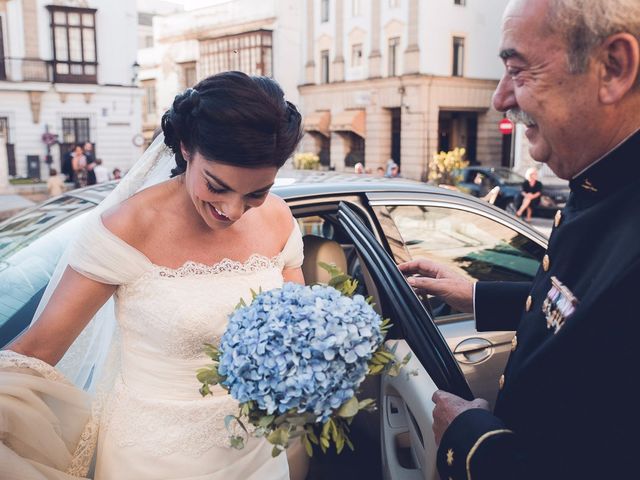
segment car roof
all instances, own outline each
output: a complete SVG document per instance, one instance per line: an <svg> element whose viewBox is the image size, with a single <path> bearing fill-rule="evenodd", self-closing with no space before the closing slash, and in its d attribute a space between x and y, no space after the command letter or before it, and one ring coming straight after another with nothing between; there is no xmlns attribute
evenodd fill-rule
<svg viewBox="0 0 640 480"><path fill-rule="evenodd" d="M469 199L469 196L463 193L407 179L378 177L371 175L321 171L306 171L287 170L279 172L272 192L284 199L315 196L332 196L354 194L361 194L369 192L385 192L446 194L461 198ZM117 183L113 181L107 183L70 191L65 194L95 203L99 203L111 192Z"/></svg>

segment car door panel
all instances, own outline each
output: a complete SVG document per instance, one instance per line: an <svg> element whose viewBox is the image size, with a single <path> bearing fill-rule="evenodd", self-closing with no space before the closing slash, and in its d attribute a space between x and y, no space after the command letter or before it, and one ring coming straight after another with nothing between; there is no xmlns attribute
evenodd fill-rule
<svg viewBox="0 0 640 480"><path fill-rule="evenodd" d="M395 265L393 261L348 205L341 203L338 214L338 221L351 238L371 278L377 285L385 306L384 313L391 317L392 322L398 323L406 339L389 341L396 349L396 358L401 361L408 352L413 355L397 377L382 376L379 397L383 478L395 480L434 480L438 478L435 464L436 448L432 430L433 392L440 388L470 399L472 394L460 369L441 334L422 304Z"/></svg>
<svg viewBox="0 0 640 480"><path fill-rule="evenodd" d="M383 376L381 381L382 407L382 433L383 479L388 480L438 480L438 476L435 459L437 448L431 426L434 406L431 397L437 387L421 363L413 356L400 375L395 377ZM395 346L397 359L401 359L412 350L404 339L387 342ZM430 429L424 432L425 425Z"/></svg>

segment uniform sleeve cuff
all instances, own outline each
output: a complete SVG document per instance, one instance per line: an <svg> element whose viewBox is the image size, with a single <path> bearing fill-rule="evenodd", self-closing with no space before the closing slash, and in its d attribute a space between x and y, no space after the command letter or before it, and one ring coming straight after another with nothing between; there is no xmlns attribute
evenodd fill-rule
<svg viewBox="0 0 640 480"><path fill-rule="evenodd" d="M485 409L470 409L456 417L444 434L437 453L437 466L441 477L446 479L450 478L455 480L459 479L476 478L471 471L476 466L478 459L483 460L485 453L480 451L496 439L504 435L513 436L512 432L505 427L501 420Z"/></svg>

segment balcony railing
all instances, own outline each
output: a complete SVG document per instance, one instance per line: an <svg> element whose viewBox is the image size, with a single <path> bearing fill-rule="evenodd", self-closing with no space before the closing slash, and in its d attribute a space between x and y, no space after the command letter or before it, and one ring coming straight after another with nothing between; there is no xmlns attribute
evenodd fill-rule
<svg viewBox="0 0 640 480"><path fill-rule="evenodd" d="M52 65L50 61L32 58L25 58L5 57L0 59L0 80L15 82L26 82L30 81L37 82L52 82Z"/></svg>

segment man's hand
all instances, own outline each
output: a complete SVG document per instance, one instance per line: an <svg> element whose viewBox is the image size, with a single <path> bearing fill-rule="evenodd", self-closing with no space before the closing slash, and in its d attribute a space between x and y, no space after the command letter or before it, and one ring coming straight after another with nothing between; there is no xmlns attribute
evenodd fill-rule
<svg viewBox="0 0 640 480"><path fill-rule="evenodd" d="M479 398L472 401L468 401L450 393L438 389L432 396L432 400L435 404L433 415L434 420L433 424L433 428L436 444L440 444L443 434L455 418L466 410L478 408L489 410L489 405L486 400Z"/></svg>
<svg viewBox="0 0 640 480"><path fill-rule="evenodd" d="M415 274L421 275L416 277L410 277L406 280L418 293L436 295L459 312L473 313L473 283L461 275L446 268L434 262L424 259L420 259L397 265L406 277Z"/></svg>

